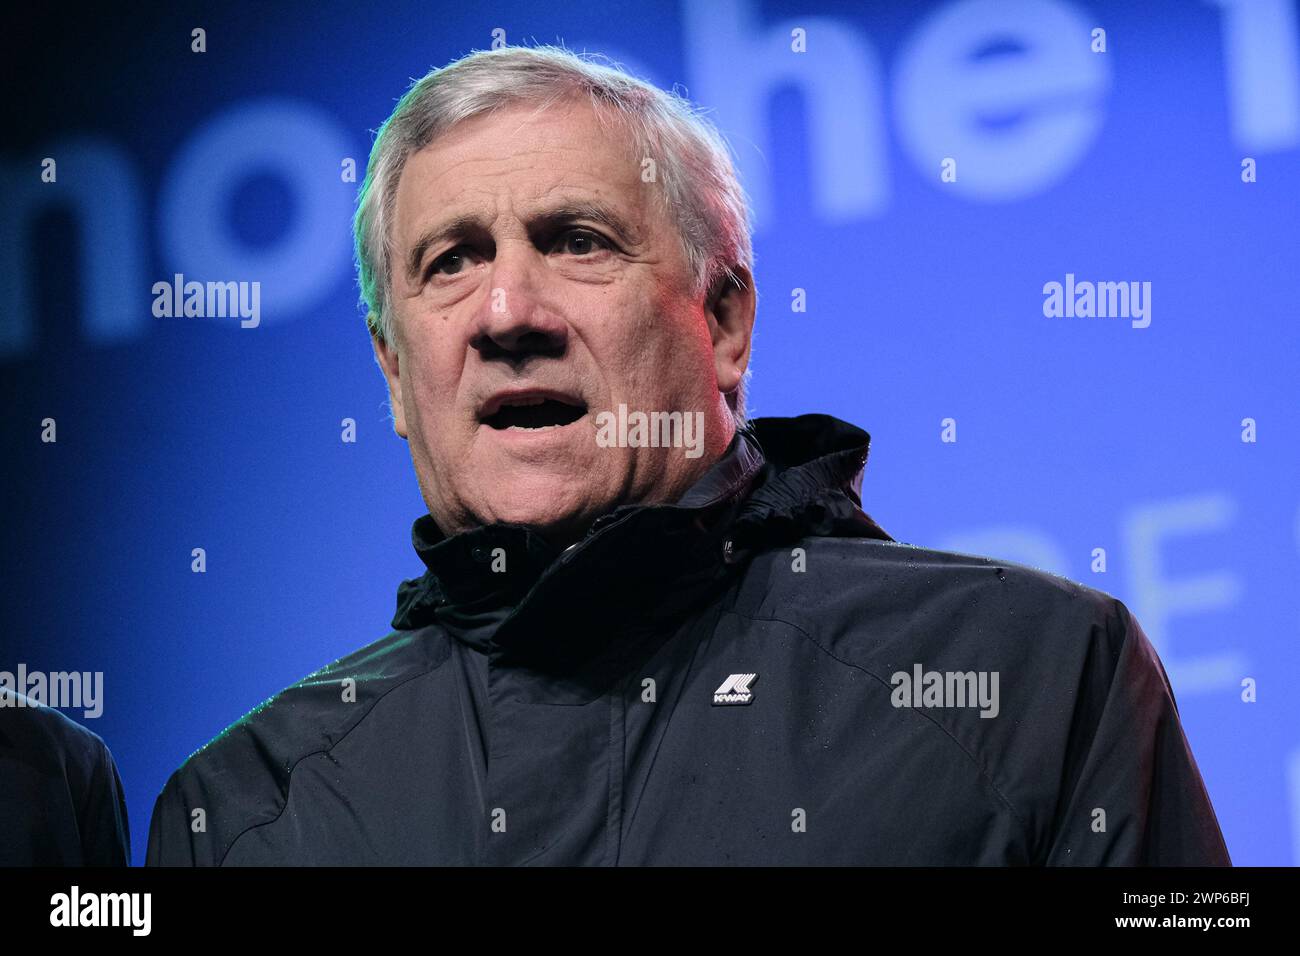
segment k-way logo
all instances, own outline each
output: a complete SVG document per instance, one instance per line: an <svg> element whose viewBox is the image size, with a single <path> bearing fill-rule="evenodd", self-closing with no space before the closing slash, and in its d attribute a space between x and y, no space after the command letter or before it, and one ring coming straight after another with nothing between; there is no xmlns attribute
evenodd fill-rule
<svg viewBox="0 0 1300 956"><path fill-rule="evenodd" d="M755 673L731 674L715 691L713 697L713 705L738 705L751 703L753 696L750 686L759 676Z"/></svg>

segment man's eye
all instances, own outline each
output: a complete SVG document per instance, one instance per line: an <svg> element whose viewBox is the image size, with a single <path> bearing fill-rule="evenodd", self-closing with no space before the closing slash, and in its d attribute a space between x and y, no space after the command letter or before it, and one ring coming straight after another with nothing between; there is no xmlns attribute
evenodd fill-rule
<svg viewBox="0 0 1300 956"><path fill-rule="evenodd" d="M609 249L609 245L603 237L591 231L582 229L571 229L562 234L557 245L564 251L573 255L584 256L598 248Z"/></svg>
<svg viewBox="0 0 1300 956"><path fill-rule="evenodd" d="M609 242L597 233L583 229L570 229L559 236L554 247L568 254L583 257L589 255L595 250L612 248ZM467 265L467 246L458 246L435 259L429 266L428 274L430 278L436 275L451 276L464 272Z"/></svg>
<svg viewBox="0 0 1300 956"><path fill-rule="evenodd" d="M432 263L429 270L430 275L441 273L450 266L450 271L443 274L456 274L462 271L465 260L464 254L460 251L462 247L458 247L441 256Z"/></svg>

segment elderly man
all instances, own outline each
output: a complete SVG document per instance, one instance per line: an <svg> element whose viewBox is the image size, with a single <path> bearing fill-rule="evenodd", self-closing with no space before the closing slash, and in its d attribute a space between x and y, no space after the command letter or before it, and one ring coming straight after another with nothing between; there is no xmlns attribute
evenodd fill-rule
<svg viewBox="0 0 1300 956"><path fill-rule="evenodd" d="M387 382L396 432L407 441L428 513L414 524L414 545L428 572L400 586L393 632L272 697L187 760L157 798L147 856L153 864L1228 864L1228 855L1158 658L1128 609L1110 596L1029 567L899 544L861 510L860 485L869 435L828 415L745 419L745 383L756 304L746 203L721 136L679 97L564 50L509 48L473 54L419 80L399 103L374 144L355 222L360 278L375 355Z"/></svg>

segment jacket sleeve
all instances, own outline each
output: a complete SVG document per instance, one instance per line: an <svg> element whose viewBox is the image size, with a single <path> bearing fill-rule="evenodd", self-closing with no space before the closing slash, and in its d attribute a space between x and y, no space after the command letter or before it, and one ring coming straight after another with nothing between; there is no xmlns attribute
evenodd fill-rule
<svg viewBox="0 0 1300 956"><path fill-rule="evenodd" d="M124 791L116 764L108 747L96 736L84 802L78 814L82 837L83 864L90 866L130 866L130 842L129 819Z"/></svg>
<svg viewBox="0 0 1300 956"><path fill-rule="evenodd" d="M151 819L146 855L146 866L197 866L194 856L186 811L180 800L173 776L157 798Z"/></svg>
<svg viewBox="0 0 1300 956"><path fill-rule="evenodd" d="M1076 701L1054 825L1046 860L1047 865L1122 866L1231 866L1231 861L1212 805L1180 722L1175 698L1159 657L1127 606L1111 598L1104 623L1096 626Z"/></svg>

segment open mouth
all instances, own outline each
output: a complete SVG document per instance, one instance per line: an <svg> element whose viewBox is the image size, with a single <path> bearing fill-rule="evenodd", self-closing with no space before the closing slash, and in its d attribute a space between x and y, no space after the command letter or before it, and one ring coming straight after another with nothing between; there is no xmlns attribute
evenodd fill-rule
<svg viewBox="0 0 1300 956"><path fill-rule="evenodd" d="M531 398L509 399L495 413L484 418L484 423L497 430L516 428L537 430L568 425L582 417L586 412L586 407L551 398Z"/></svg>

